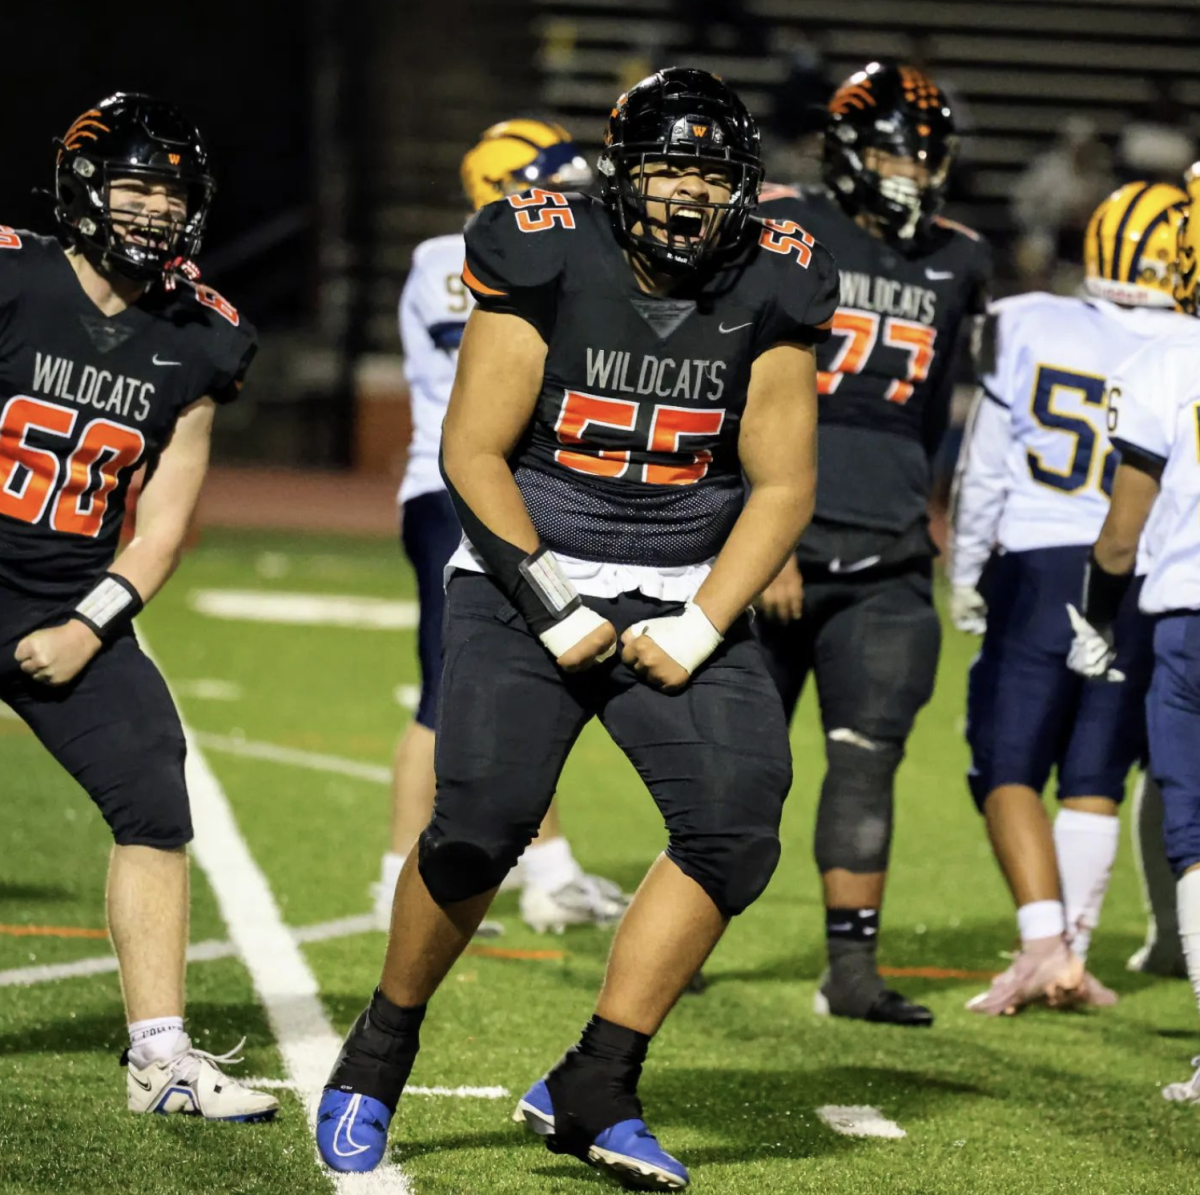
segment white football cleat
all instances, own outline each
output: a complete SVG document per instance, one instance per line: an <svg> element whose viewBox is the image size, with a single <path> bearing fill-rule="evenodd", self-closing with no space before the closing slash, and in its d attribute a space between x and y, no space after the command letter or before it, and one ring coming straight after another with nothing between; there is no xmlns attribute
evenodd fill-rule
<svg viewBox="0 0 1200 1195"><path fill-rule="evenodd" d="M586 925L607 926L619 920L630 900L614 882L598 876L585 874L553 891L526 884L520 895L520 910L523 921L538 933L563 933L567 926Z"/></svg>
<svg viewBox="0 0 1200 1195"><path fill-rule="evenodd" d="M1200 1104L1200 1056L1192 1059L1192 1066L1198 1068L1189 1081L1169 1084L1162 1089L1163 1098L1172 1102L1196 1104Z"/></svg>
<svg viewBox="0 0 1200 1195"><path fill-rule="evenodd" d="M274 1096L245 1087L224 1073L218 1064L241 1061L235 1055L246 1039L225 1054L217 1055L192 1047L186 1036L187 1046L168 1061L156 1060L139 1069L126 1053L121 1058L126 1066L128 1105L131 1112L193 1115L212 1120L243 1122L267 1121L275 1118L279 1105Z"/></svg>

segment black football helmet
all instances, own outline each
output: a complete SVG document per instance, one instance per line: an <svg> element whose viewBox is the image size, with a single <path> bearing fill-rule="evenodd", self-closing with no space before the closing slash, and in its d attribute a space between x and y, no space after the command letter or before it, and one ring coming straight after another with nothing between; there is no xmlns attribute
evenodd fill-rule
<svg viewBox="0 0 1200 1195"><path fill-rule="evenodd" d="M823 172L826 183L851 217L865 211L878 220L886 238L906 245L922 234L941 206L950 169L958 148L952 113L944 94L928 77L913 67L875 63L854 74L837 89L829 102L824 148ZM910 159L926 167L929 181L923 185L913 179L883 176L866 166L865 151L871 148Z"/></svg>
<svg viewBox="0 0 1200 1195"><path fill-rule="evenodd" d="M57 143L55 216L66 237L97 252L106 263L125 276L144 282L158 278L174 259L194 257L199 250L215 189L207 151L199 132L178 107L143 94L118 92L80 115ZM114 211L110 202L110 184L121 177L175 182L187 190L186 219L168 229L159 220L152 223L143 213L115 213L132 230L144 226L147 231L133 239L114 227Z"/></svg>
<svg viewBox="0 0 1200 1195"><path fill-rule="evenodd" d="M673 273L688 273L706 261L738 249L746 236L748 218L756 205L763 174L758 126L734 91L712 74L694 68L670 67L645 78L620 97L610 116L598 165L601 195L618 239L626 248L648 259L656 268ZM664 161L685 164L703 163L728 172L733 192L727 203L666 203L666 242L651 232L645 190L645 165ZM702 209L700 236L695 236L694 216L682 217L676 209ZM693 222L686 233L675 222L684 219ZM640 222L641 232L631 231Z"/></svg>

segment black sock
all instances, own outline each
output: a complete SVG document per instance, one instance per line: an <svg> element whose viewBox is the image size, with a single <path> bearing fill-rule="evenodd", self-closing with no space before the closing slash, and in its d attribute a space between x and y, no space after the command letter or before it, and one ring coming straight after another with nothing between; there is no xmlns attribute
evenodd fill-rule
<svg viewBox="0 0 1200 1195"><path fill-rule="evenodd" d="M546 1078L555 1117L555 1132L546 1142L553 1152L567 1153L583 1159L598 1135L605 1129L624 1120L641 1118L642 1112L637 1087L651 1037L594 1015L584 1029L579 1043L567 1052Z"/></svg>
<svg viewBox="0 0 1200 1195"><path fill-rule="evenodd" d="M349 1033L325 1087L366 1095L380 1101L394 1113L419 1050L419 1031L426 1012L426 1005L403 1007L394 1004L377 987L368 1006L356 1020Z"/></svg>
<svg viewBox="0 0 1200 1195"><path fill-rule="evenodd" d="M826 933L829 964L829 978L824 989L826 997L837 1011L854 1015L863 1015L884 988L878 973L876 959L879 913L878 909L830 908L826 910Z"/></svg>

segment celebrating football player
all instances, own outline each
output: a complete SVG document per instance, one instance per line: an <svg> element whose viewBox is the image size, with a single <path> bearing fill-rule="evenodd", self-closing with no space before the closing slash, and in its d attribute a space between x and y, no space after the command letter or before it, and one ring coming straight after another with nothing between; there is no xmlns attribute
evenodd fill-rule
<svg viewBox="0 0 1200 1195"><path fill-rule="evenodd" d="M1079 578L1108 508L1117 459L1105 429L1105 380L1126 358L1173 328L1176 232L1187 196L1165 184L1129 183L1099 204L1085 237L1085 296L1076 298L1031 293L994 303L985 326L981 388L956 482L950 612L959 629L986 634L969 679L967 733L972 755L969 783L1015 903L1022 948L1011 966L967 1006L975 1012L1003 1016L1033 1002L1111 1004L1117 998L1084 970L1090 939L1098 921L1119 844L1118 812L1129 770L1145 753L1144 700L1151 667L1151 625L1136 607L1140 582L1131 585L1117 618L1124 685L1088 685L1066 667L1072 630L1062 611L1078 599ZM1040 798L1052 767L1057 768L1059 811L1052 830Z"/></svg>
<svg viewBox="0 0 1200 1195"><path fill-rule="evenodd" d="M1109 385L1108 431L1121 454L1109 509L1088 561L1081 610L1073 612L1074 636L1068 661L1073 669L1105 686L1121 685L1122 615L1143 538L1149 549L1149 570L1138 599L1141 612L1153 616L1153 675L1146 702L1151 769L1163 792L1165 849L1176 876L1179 929L1191 983L1200 1004L1200 698L1195 681L1200 672L1200 324L1188 318L1148 344L1118 368ZM1185 180L1189 203L1180 227L1176 300L1189 316L1200 314L1200 163L1195 164ZM1164 1086L1161 1093L1168 1100L1200 1105L1200 1072L1187 1081Z"/></svg>
<svg viewBox="0 0 1200 1195"><path fill-rule="evenodd" d="M841 276L841 300L830 340L818 349L819 465L815 515L796 552L761 597L758 630L790 718L810 670L815 674L828 759L815 831L815 857L823 882L829 967L816 996L817 1012L909 1026L932 1025L932 1013L884 986L875 959L892 836L894 781L914 719L932 694L940 643L939 621L932 600L932 543L927 528L932 456L945 428L960 333L983 308L991 268L988 247L975 233L937 216L956 146L952 113L935 83L911 67L874 64L848 78L829 101L822 188L779 193L760 209L769 221L793 217L835 253Z"/></svg>
<svg viewBox="0 0 1200 1195"><path fill-rule="evenodd" d="M461 538L461 528L438 467L441 429L454 377L458 348L474 299L461 278L465 247L461 233L432 238L417 247L400 303L400 330L411 400L413 430L406 471L400 490L402 543L418 578L418 646L422 684L416 715L397 746L394 765L391 850L383 857L375 907L376 920L384 927L390 922L394 891L404 860L429 820L434 798L435 719L441 670L445 567ZM593 176L563 127L533 120L509 120L490 127L462 161L463 187L474 209L534 186L573 190L588 187ZM562 833L555 800L535 841L528 847L503 886L520 886L521 915L535 930L562 929L568 925L610 923L619 917L628 901L612 881L583 873Z"/></svg>
<svg viewBox="0 0 1200 1195"><path fill-rule="evenodd" d="M516 1113L550 1146L644 1186L684 1188L689 1175L645 1127L637 1087L651 1039L724 930L764 890L778 861L780 817L791 774L786 724L745 612L793 548L812 510L815 461L815 342L823 338L837 302L837 272L829 253L795 222L763 226L752 219L761 177L757 127L735 92L705 71L671 67L640 82L612 108L600 164L602 201L538 188L483 207L467 227L464 278L478 301L466 328L443 437L443 472L467 539L451 560L433 817L401 873L381 984L352 1029L326 1088L317 1122L321 1155L336 1170L372 1169L383 1157L388 1125L416 1055L425 1008L544 815L566 757L586 722L598 717L644 779L667 825L668 847L651 867L617 930L599 1003L580 1040L521 1100Z"/></svg>
<svg viewBox="0 0 1200 1195"><path fill-rule="evenodd" d="M118 958L130 1036L126 1070L128 1106L134 1112L179 1112L220 1120L258 1121L275 1115L277 1100L239 1085L217 1066L233 1059L193 1048L183 1023L185 954L188 937L188 842L193 835L184 776L185 736L163 679L137 643L131 620L167 581L177 563L205 472L215 409L235 398L256 347L255 331L223 297L201 284L189 260L200 247L214 188L206 149L194 125L174 106L142 95L119 92L80 115L57 145L56 218L66 250L52 237L0 228L0 699L8 703L97 804L114 836L107 890L108 925ZM115 557L130 478L144 465L148 476L139 501L135 538Z"/></svg>

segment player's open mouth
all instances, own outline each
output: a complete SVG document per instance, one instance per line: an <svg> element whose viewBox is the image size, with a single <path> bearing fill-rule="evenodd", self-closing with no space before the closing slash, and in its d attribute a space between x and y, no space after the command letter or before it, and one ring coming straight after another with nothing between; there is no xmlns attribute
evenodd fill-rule
<svg viewBox="0 0 1200 1195"><path fill-rule="evenodd" d="M679 207L673 210L662 227L668 242L672 244L679 242L692 246L702 243L707 234L710 214L703 209Z"/></svg>

